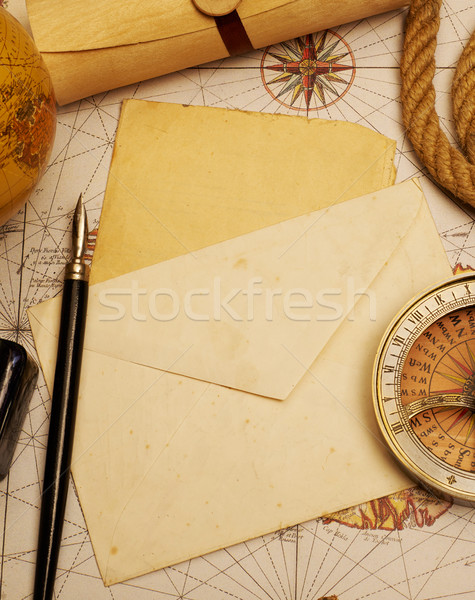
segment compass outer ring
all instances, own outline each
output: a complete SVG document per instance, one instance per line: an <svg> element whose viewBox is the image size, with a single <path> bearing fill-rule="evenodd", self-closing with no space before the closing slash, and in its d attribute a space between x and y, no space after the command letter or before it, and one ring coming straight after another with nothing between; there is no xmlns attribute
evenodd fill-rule
<svg viewBox="0 0 475 600"><path fill-rule="evenodd" d="M425 289L406 303L390 322L379 344L373 368L372 389L374 407L377 421L386 443L397 460L410 477L414 479L436 496L455 501L459 504L475 506L475 492L470 491L446 484L442 481L432 476L419 466L407 453L401 446L391 428L384 407L384 395L381 389L381 380L383 361L387 350L392 341L395 332L404 320L419 305L425 300L434 296L440 291L468 282L475 283L475 272L451 277ZM440 469L446 472L455 471L460 477L460 470L446 465L442 461L435 459L440 465ZM419 334L440 317L436 316L429 324L424 326ZM475 308L475 293L471 303ZM453 309L449 309L445 314L451 313ZM408 351L412 345L414 339L406 350Z"/></svg>

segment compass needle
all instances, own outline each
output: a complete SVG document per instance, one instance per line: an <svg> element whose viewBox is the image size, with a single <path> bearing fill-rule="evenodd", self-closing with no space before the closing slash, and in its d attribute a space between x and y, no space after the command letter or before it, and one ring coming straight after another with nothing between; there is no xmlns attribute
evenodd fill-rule
<svg viewBox="0 0 475 600"><path fill-rule="evenodd" d="M441 376L455 383L459 383L463 385L465 382L465 378L459 376L453 375L446 373L440 373Z"/></svg>
<svg viewBox="0 0 475 600"><path fill-rule="evenodd" d="M468 409L463 409L454 414L455 418L447 428L448 430L452 430L463 421L466 415L467 415Z"/></svg>
<svg viewBox="0 0 475 600"><path fill-rule="evenodd" d="M467 342L465 343L469 358L472 370L475 374L475 356Z"/></svg>
<svg viewBox="0 0 475 600"><path fill-rule="evenodd" d="M465 441L466 445L467 444L475 429L475 414L472 413L472 415L469 422L469 426L467 428L467 435Z"/></svg>
<svg viewBox="0 0 475 600"><path fill-rule="evenodd" d="M472 376L474 372L469 369L454 357L450 355L449 356L449 357L459 368L461 372L465 373L469 376Z"/></svg>

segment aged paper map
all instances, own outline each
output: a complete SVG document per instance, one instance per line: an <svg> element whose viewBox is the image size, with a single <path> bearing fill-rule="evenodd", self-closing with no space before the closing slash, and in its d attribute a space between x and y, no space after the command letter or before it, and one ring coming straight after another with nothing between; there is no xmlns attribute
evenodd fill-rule
<svg viewBox="0 0 475 600"><path fill-rule="evenodd" d="M88 98L59 109L56 141L47 171L25 208L0 229L0 336L20 342L35 356L26 309L61 292L64 266L69 257L72 208L82 191L91 224L90 251L92 255L122 101L126 98L228 108L349 121L371 128L397 141L397 182L419 175L443 243L454 272L475 268L475 213L453 203L430 182L410 146L401 123L399 66L406 10L399 10L230 58ZM77 496L71 482L56 587L56 598L63 600L82 598L125 600L320 600L324 598L343 600L468 600L472 598L475 578L475 513L471 508L440 501L417 488L259 538L107 588L102 583ZM41 375L9 474L0 484L2 555L0 568L1 600L31 599L32 595L41 486L50 406L49 395ZM444 0L436 59L438 67L434 82L438 96L437 107L445 133L454 141L450 108L450 85L457 60L475 26L475 2L468 0ZM308 48L318 48L320 60L329 66L314 77L312 93L304 92L303 78L308 76L306 64ZM26 16L23 0L4 0L2 4L25 24Z"/></svg>

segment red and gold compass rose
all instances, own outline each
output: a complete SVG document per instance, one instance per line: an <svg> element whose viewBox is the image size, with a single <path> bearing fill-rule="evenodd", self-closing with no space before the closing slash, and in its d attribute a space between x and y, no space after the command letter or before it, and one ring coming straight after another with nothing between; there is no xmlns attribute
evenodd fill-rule
<svg viewBox="0 0 475 600"><path fill-rule="evenodd" d="M267 91L278 102L294 110L320 110L333 104L346 93L354 80L356 68L354 56L347 42L333 31L327 30L321 33L309 35L269 47L264 52L261 63L261 77Z"/></svg>

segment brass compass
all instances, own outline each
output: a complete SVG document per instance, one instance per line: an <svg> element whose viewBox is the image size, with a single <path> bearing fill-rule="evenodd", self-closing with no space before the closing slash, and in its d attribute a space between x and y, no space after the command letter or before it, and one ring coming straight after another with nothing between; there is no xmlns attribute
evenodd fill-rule
<svg viewBox="0 0 475 600"><path fill-rule="evenodd" d="M463 503L475 504L475 274L455 277L428 290L410 302L395 318L385 333L376 358L373 379L373 394L377 418L385 439L395 456L412 477L436 493Z"/></svg>

